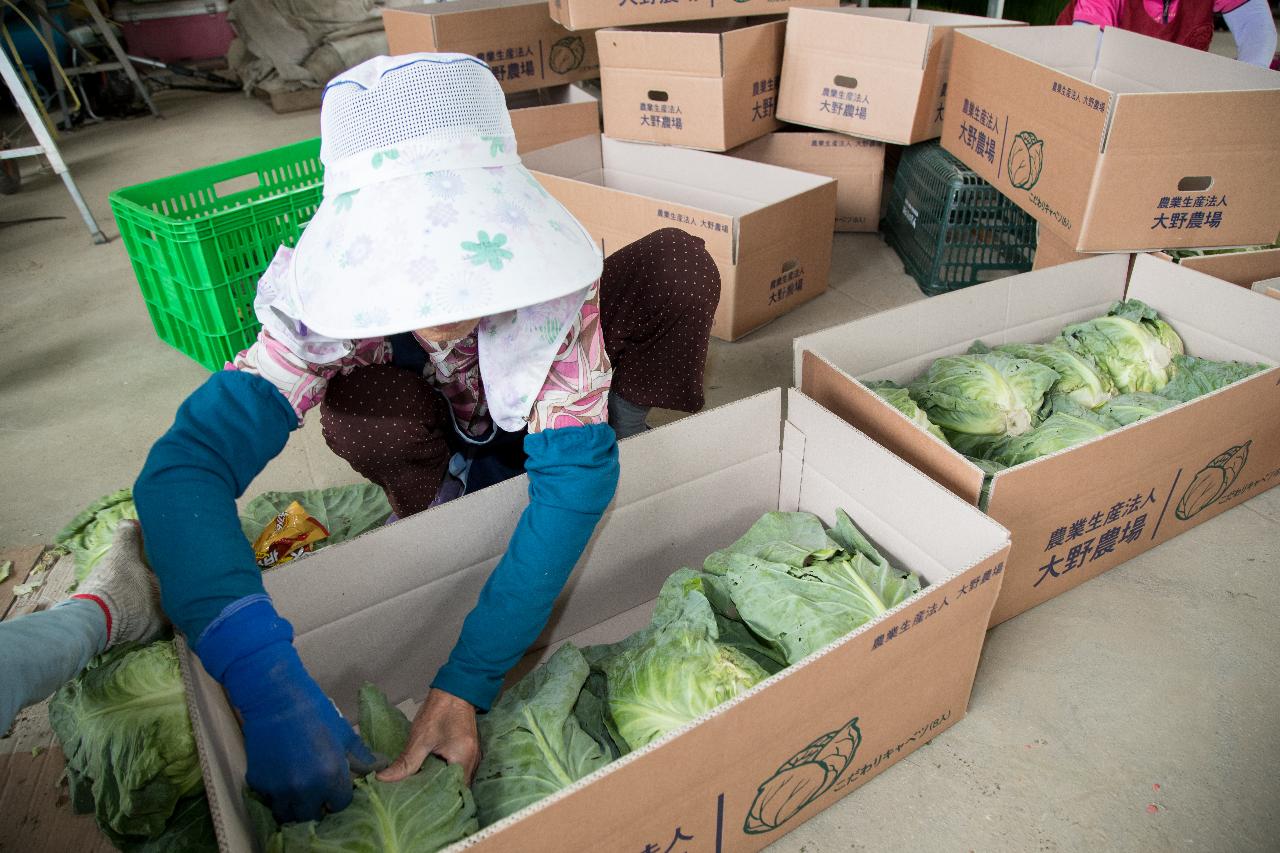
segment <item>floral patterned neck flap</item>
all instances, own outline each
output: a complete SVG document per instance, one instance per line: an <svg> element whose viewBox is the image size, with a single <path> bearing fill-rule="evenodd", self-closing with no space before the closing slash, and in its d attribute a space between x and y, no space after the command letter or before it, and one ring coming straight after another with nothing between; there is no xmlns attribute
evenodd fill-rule
<svg viewBox="0 0 1280 853"><path fill-rule="evenodd" d="M354 341L479 318L481 369L494 421L505 430L521 429L569 324L581 308L589 286L602 275L602 257L590 234L521 166L502 91L486 64L463 54L416 54L372 59L335 78L326 89L321 118L325 197L293 250L281 249L260 283L255 310L266 328L296 355L314 363L329 363L352 351Z"/></svg>

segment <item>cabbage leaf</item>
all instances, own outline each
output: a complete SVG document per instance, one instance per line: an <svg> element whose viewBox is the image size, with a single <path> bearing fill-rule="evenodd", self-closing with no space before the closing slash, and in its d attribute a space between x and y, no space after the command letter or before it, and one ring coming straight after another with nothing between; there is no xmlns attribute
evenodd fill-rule
<svg viewBox="0 0 1280 853"><path fill-rule="evenodd" d="M398 782L380 782L373 773L355 781L352 803L343 811L329 814L319 821L289 824L273 832L274 823L268 809L251 796L248 800L251 819L266 853L431 853L477 832L474 801L465 784L462 765L449 765L431 755L416 774Z"/></svg>
<svg viewBox="0 0 1280 853"><path fill-rule="evenodd" d="M490 824L564 788L607 764L611 758L591 733L584 729L575 711L591 668L579 649L568 642L560 647L544 666L540 666L504 692L488 713L479 718L482 758L472 787L481 826Z"/></svg>
<svg viewBox="0 0 1280 853"><path fill-rule="evenodd" d="M391 508L383 490L377 485L367 482L323 489L286 492L274 491L264 492L253 499L239 512L243 533L252 544L266 527L295 500L305 508L308 514L328 530L329 536L315 544L315 548L327 547L356 537L383 524L391 514Z"/></svg>
<svg viewBox="0 0 1280 853"><path fill-rule="evenodd" d="M124 835L144 839L160 835L180 800L203 791L203 782L174 643L170 639L141 646L134 644L119 646L94 659L80 675L60 688L49 703L50 722L66 755L68 781L74 808L79 813L93 812L102 830L119 843Z"/></svg>
<svg viewBox="0 0 1280 853"><path fill-rule="evenodd" d="M868 383L867 387L903 414L917 426L945 442L945 437L937 425L931 422L926 414L911 397L907 389L889 380Z"/></svg>
<svg viewBox="0 0 1280 853"><path fill-rule="evenodd" d="M837 545L836 552L824 547L796 566L766 561L750 553L737 552L738 543L720 552L714 564L709 560L705 568L724 577L706 576L704 585L723 591L711 597L723 611L725 595L732 603L732 613L769 647L775 649L787 663L794 663L906 600L921 588L919 577L893 569L841 509L836 526L825 537ZM756 523L766 530L776 529L781 521L775 516L792 516L786 522L792 529L823 530L821 521L808 513L769 513ZM762 537L744 536L741 543ZM810 546L818 544L810 534Z"/></svg>
<svg viewBox="0 0 1280 853"><path fill-rule="evenodd" d="M100 498L75 517L54 539L54 543L68 549L74 557L76 570L75 575L76 584L83 581L111 547L117 527L122 520L139 518L132 499L131 489L125 488Z"/></svg>
<svg viewBox="0 0 1280 853"><path fill-rule="evenodd" d="M1177 401L1158 394L1139 392L1120 395L1108 401L1097 409L1099 413L1108 416L1122 425L1127 425L1177 405Z"/></svg>
<svg viewBox="0 0 1280 853"><path fill-rule="evenodd" d="M1180 355L1173 358L1174 378L1158 393L1163 397L1176 402L1184 402L1212 392L1266 369L1266 364L1234 361L1214 361L1190 356Z"/></svg>

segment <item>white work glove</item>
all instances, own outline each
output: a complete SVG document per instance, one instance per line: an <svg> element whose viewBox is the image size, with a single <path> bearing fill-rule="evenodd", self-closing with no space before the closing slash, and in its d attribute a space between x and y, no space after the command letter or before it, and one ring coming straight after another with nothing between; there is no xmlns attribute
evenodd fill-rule
<svg viewBox="0 0 1280 853"><path fill-rule="evenodd" d="M167 627L168 623L161 610L157 580L144 560L141 530L138 521L124 520L119 524L110 550L82 583L72 597L95 601L106 611L108 622L107 648L123 643L153 639Z"/></svg>

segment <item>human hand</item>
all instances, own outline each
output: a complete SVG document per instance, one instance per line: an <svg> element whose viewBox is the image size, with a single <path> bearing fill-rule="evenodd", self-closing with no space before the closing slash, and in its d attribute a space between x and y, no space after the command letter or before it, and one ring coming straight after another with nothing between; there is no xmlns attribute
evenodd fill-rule
<svg viewBox="0 0 1280 853"><path fill-rule="evenodd" d="M326 811L340 811L350 804L352 797L351 770L361 774L371 769L375 759L346 720L303 667L291 644L281 644L284 648L270 647L247 661L250 671L245 671L243 662L224 680L233 703L240 712L248 765L246 780L250 787L262 794L280 823L320 819Z"/></svg>
<svg viewBox="0 0 1280 853"><path fill-rule="evenodd" d="M372 771L375 758L304 667L292 643L292 627L277 615L269 599L263 593L234 602L203 632L195 647L208 673L221 682L232 705L240 712L247 763L246 782L263 796L280 823L319 819L326 810L338 811L350 804L353 794L351 771L366 773Z"/></svg>
<svg viewBox="0 0 1280 853"><path fill-rule="evenodd" d="M418 771L429 755L438 755L448 763L462 765L467 783L469 785L480 760L480 752L475 707L465 700L433 687L414 719L405 751L386 769L376 775L380 781L393 782L407 778Z"/></svg>

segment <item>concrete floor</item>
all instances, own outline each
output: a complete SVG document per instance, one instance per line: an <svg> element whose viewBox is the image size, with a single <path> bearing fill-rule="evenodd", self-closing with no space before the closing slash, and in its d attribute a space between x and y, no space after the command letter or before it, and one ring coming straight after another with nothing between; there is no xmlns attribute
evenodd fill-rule
<svg viewBox="0 0 1280 853"><path fill-rule="evenodd" d="M967 718L931 744L779 841L771 850L816 853L856 850L925 851L1259 851L1280 849L1280 704L1280 588L1271 585L1280 566L1280 490L1274 490L991 632ZM0 544L48 542L66 520L92 499L132 482L151 443L167 426L177 405L207 375L198 365L155 339L121 243L92 247L62 187L51 175L30 175L20 195L0 198L0 221L61 214L66 220L0 227L0 464L4 468ZM79 131L64 142L64 154L105 231L117 235L105 198L113 189L294 141L317 133L316 113L276 116L261 104L233 95L170 94L159 99L166 120L138 119ZM790 382L792 337L922 297L893 254L875 235L844 235L837 238L831 291L738 343L712 342L707 378L710 406ZM356 474L326 449L314 418L256 483L253 491L355 482Z"/></svg>

